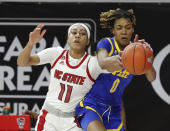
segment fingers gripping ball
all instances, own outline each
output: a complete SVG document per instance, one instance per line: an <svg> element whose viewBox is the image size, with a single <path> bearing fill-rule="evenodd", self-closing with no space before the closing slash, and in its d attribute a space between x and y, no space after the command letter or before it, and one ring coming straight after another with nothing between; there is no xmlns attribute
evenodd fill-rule
<svg viewBox="0 0 170 131"><path fill-rule="evenodd" d="M135 43L131 43L133 44L128 45L124 50L121 57L122 63L125 69L132 74L137 75L141 75L147 72L151 67L152 66L154 57L153 56L153 52L151 48L150 48L148 44Z"/></svg>

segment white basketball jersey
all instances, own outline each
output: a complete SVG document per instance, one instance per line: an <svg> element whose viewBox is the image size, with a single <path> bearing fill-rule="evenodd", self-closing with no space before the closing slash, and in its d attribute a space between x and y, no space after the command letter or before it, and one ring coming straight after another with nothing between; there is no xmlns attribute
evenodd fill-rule
<svg viewBox="0 0 170 131"><path fill-rule="evenodd" d="M76 66L72 66L69 62L69 56L70 58L68 51L63 49L60 55L56 59L54 63L52 64L50 74L51 72L49 89L48 91L45 102L46 104L46 102L54 107L54 108L62 110L64 112L73 112L75 108L78 103L85 95L90 89L91 88L94 81L89 72L88 63L90 59L90 56L86 53L81 60Z"/></svg>

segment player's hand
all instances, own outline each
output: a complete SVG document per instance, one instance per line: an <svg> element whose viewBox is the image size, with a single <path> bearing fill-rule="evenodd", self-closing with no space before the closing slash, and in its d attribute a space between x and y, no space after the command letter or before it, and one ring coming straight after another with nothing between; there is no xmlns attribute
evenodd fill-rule
<svg viewBox="0 0 170 131"><path fill-rule="evenodd" d="M27 110L22 114L25 115L29 115L31 117L29 118L38 119L38 114L34 112Z"/></svg>
<svg viewBox="0 0 170 131"><path fill-rule="evenodd" d="M150 49L153 53L153 50L150 45L151 44L148 44L145 40L145 39L138 40L140 39L137 38L139 38L138 34L136 34L134 39L134 43L138 42L139 43L143 44L147 47L150 48Z"/></svg>
<svg viewBox="0 0 170 131"><path fill-rule="evenodd" d="M123 65L122 65L120 53L119 55L111 56L110 58L112 62L111 62L110 66L107 70L110 72L114 72L114 71L123 69Z"/></svg>
<svg viewBox="0 0 170 131"><path fill-rule="evenodd" d="M145 39L143 39L139 40L139 38L138 34L136 34L134 39L134 43L139 43L144 44L145 43Z"/></svg>
<svg viewBox="0 0 170 131"><path fill-rule="evenodd" d="M39 24L31 33L30 31L29 38L29 43L33 45L39 42L42 38L46 32L45 28L43 31L42 28L46 25L42 24Z"/></svg>
<svg viewBox="0 0 170 131"><path fill-rule="evenodd" d="M144 42L144 45L149 48L150 48L150 49L153 53L153 50L151 46L149 46L151 45L146 42Z"/></svg>

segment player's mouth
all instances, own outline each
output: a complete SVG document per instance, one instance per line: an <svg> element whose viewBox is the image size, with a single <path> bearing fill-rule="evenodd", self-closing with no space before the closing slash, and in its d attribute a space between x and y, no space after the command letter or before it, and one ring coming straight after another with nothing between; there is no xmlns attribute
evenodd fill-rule
<svg viewBox="0 0 170 131"><path fill-rule="evenodd" d="M74 44L75 43L79 44L80 42L80 40L74 40Z"/></svg>
<svg viewBox="0 0 170 131"><path fill-rule="evenodd" d="M127 41L129 39L127 37L123 37L121 38L123 41Z"/></svg>

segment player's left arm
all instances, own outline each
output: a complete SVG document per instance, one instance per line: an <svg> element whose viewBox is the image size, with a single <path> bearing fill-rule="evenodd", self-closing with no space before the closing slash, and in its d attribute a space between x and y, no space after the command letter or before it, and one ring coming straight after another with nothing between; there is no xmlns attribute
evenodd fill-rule
<svg viewBox="0 0 170 131"><path fill-rule="evenodd" d="M151 82L155 80L156 78L156 72L153 66L152 64L152 66L145 74L148 81ZM144 44L147 46L153 51L153 50L150 45L151 44L149 44L145 42Z"/></svg>
<svg viewBox="0 0 170 131"><path fill-rule="evenodd" d="M145 73L147 80L150 82L154 81L156 78L156 72L153 66L149 69L149 71ZM134 42L140 42L142 44L146 44L153 52L153 50L150 45L146 42L145 41L144 39L140 40L138 39L139 37L136 33L134 40Z"/></svg>
<svg viewBox="0 0 170 131"><path fill-rule="evenodd" d="M151 82L155 80L156 78L156 72L153 66L149 69L149 71L145 73L145 75L148 81Z"/></svg>

